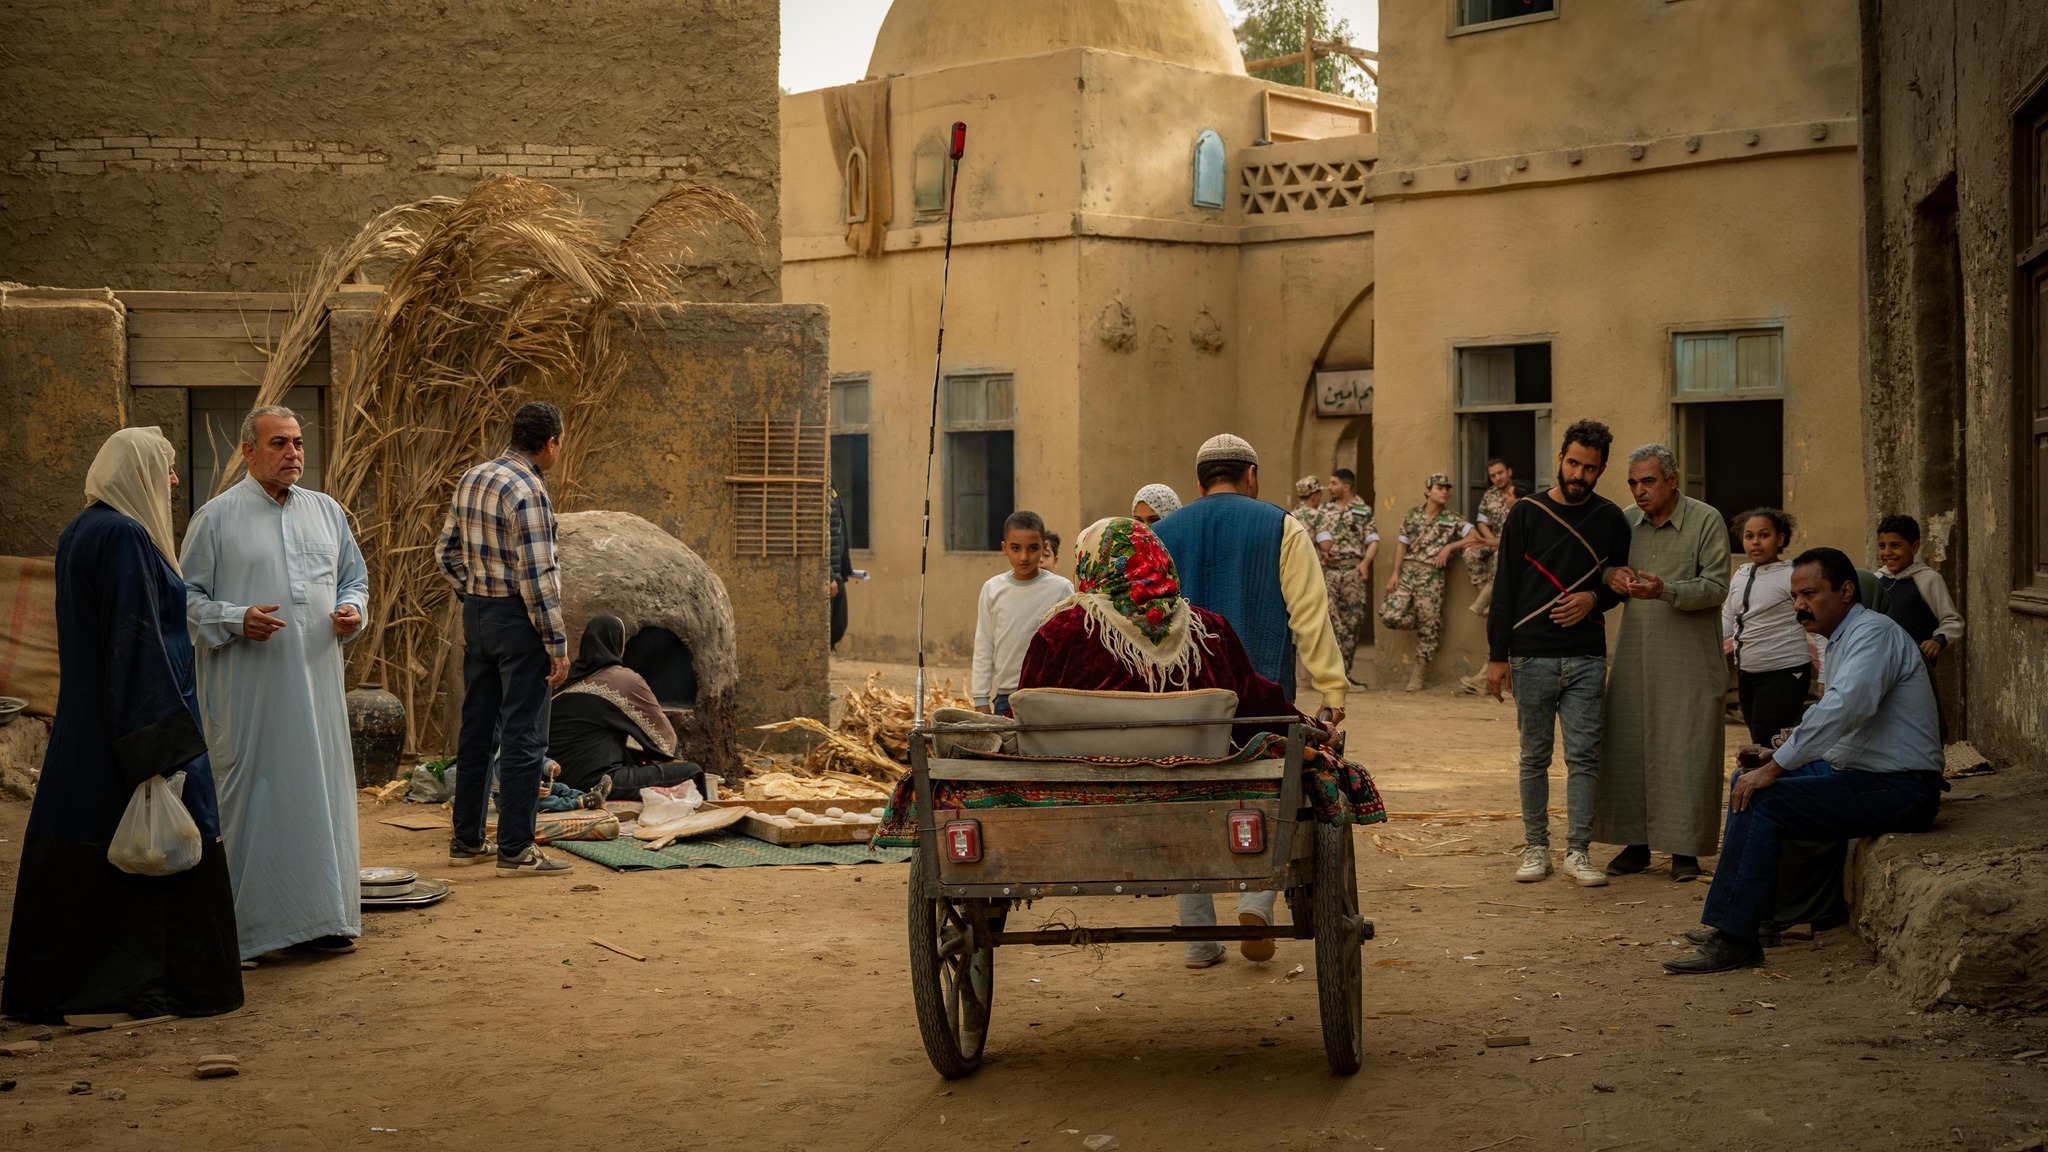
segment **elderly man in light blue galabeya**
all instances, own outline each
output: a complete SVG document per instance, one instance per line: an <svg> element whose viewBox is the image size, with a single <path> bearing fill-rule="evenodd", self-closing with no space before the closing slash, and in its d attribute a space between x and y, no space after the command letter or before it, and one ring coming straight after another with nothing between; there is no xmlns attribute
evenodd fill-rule
<svg viewBox="0 0 2048 1152"><path fill-rule="evenodd" d="M1791 582L1796 612L1806 630L1829 638L1825 659L1825 692L1771 757L1739 775L1733 787L1720 860L1701 918L1707 928L1686 933L1700 947L1693 955L1662 964L1677 973L1717 972L1762 963L1758 928L1773 911L1781 840L1843 840L1890 833L1923 831L1932 825L1945 784L1933 691L1917 644L1892 620L1857 603L1855 568L1839 550L1818 547L1796 557Z"/></svg>

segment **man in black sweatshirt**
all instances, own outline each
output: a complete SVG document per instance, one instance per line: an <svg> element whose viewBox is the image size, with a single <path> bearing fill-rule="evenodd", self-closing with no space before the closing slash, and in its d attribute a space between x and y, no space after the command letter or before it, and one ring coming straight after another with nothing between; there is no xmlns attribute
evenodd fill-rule
<svg viewBox="0 0 2048 1152"><path fill-rule="evenodd" d="M1606 638L1603 614L1622 600L1607 587L1606 569L1627 564L1631 530L1618 507L1592 491L1607 463L1613 435L1604 424L1583 419L1566 429L1559 455L1556 486L1516 503L1502 528L1489 626L1488 691L1498 701L1507 687L1515 696L1520 730L1520 796L1525 829L1524 861L1514 877L1520 882L1538 882L1551 873L1548 820L1549 776L1556 728L1563 727L1567 770L1567 877L1582 886L1605 886L1607 877L1588 857L1604 720Z"/></svg>

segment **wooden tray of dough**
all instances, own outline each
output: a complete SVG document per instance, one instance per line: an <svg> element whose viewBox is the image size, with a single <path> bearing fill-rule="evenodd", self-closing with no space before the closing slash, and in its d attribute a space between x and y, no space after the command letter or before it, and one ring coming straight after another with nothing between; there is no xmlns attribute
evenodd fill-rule
<svg viewBox="0 0 2048 1152"><path fill-rule="evenodd" d="M746 835L777 845L840 844L863 844L871 839L878 825L830 823L824 824L798 824L792 827L783 827L751 813L739 821L735 828Z"/></svg>

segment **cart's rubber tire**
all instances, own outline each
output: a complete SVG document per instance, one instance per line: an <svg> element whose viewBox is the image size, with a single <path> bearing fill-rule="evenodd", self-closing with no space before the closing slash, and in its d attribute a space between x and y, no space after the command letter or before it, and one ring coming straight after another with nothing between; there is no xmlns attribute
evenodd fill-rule
<svg viewBox="0 0 2048 1152"><path fill-rule="evenodd" d="M980 1065L987 1036L993 989L993 950L975 948L963 906L939 896L936 874L922 851L914 859L909 888L909 947L913 998L921 1037L931 1065L943 1076L953 1080L973 1073Z"/></svg>
<svg viewBox="0 0 2048 1152"><path fill-rule="evenodd" d="M1357 925L1359 907L1352 825L1317 823L1313 903L1318 1002L1327 1060L1333 1071L1346 1076L1357 1072L1362 1065L1363 1045L1362 1012L1362 942Z"/></svg>

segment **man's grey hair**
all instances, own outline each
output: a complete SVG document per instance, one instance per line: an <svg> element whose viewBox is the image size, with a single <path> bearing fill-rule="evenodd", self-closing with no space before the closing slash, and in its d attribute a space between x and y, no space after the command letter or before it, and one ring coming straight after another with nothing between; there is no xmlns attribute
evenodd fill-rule
<svg viewBox="0 0 2048 1152"><path fill-rule="evenodd" d="M290 419L304 426L303 422L291 408L280 405L267 405L252 409L245 417L240 428L238 444L247 445L255 445L255 428L259 417L278 417Z"/></svg>
<svg viewBox="0 0 2048 1152"><path fill-rule="evenodd" d="M1670 448L1660 443L1652 443L1637 448L1629 453L1629 462L1631 466L1653 458L1659 462L1663 476L1668 479L1677 476L1679 471L1676 455Z"/></svg>

